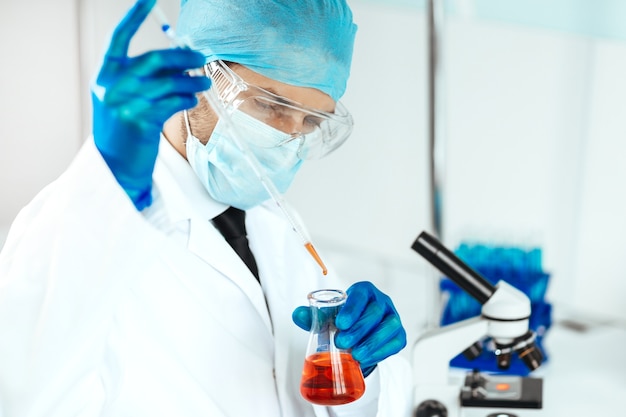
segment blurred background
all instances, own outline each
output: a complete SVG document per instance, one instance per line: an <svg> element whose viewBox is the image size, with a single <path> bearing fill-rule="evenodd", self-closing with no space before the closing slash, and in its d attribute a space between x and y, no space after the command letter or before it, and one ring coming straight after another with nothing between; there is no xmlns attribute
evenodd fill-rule
<svg viewBox="0 0 626 417"><path fill-rule="evenodd" d="M626 330L626 194L622 185L626 177L626 76L626 2L615 0L449 0L439 2L439 75L437 114L439 152L441 239L450 249L469 241L541 249L543 269L551 276L546 296L557 318L574 326L608 325ZM433 231L429 165L428 28L426 0L350 0L358 30L351 77L343 100L357 122L352 138L331 156L305 165L286 199L299 210L323 258L336 267L347 283L371 279L395 299L412 341L423 329L437 324L442 306L437 273L409 248L421 230ZM111 31L133 2L129 0L37 0L0 3L0 36L3 54L0 70L0 245L19 209L66 168L90 132L89 82L96 72ZM168 46L154 21L147 21L132 44L133 53ZM174 22L179 0L160 0L161 6ZM626 391L626 382L617 388Z"/></svg>

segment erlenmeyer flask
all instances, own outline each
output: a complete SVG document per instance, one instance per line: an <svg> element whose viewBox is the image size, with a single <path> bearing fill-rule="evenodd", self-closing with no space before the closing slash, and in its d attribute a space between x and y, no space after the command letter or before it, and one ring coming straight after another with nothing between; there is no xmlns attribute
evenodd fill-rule
<svg viewBox="0 0 626 417"><path fill-rule="evenodd" d="M312 315L312 323L300 387L301 395L311 403L322 405L336 405L345 404L356 400L362 396L365 390L365 383L359 364L352 356L350 351L337 348L333 340L338 330L335 325L335 317L345 303L347 296L343 291L325 289L312 292L307 295Z"/></svg>

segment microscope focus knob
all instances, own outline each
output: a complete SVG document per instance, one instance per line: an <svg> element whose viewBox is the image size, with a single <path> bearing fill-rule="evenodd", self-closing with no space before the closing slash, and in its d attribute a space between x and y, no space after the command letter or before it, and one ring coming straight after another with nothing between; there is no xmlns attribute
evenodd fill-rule
<svg viewBox="0 0 626 417"><path fill-rule="evenodd" d="M436 400L426 400L421 403L417 408L415 412L414 417L447 417L448 415L447 409L444 404Z"/></svg>

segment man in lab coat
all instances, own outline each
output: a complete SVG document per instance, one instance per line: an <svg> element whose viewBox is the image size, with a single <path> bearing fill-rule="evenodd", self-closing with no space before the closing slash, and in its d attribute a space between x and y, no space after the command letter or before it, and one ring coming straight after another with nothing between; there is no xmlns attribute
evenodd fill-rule
<svg viewBox="0 0 626 417"><path fill-rule="evenodd" d="M338 101L347 82L355 30L350 10L343 0L310 1L182 0L178 35L195 49L178 48L130 58L126 54L133 35L154 6L155 0L139 0L116 28L93 89L94 131L66 172L46 188L17 216L0 257L0 417L134 416L400 416L409 414L411 385L408 365L395 354L406 345L406 335L392 302L369 282L354 283L348 290L348 300L337 319L337 344L350 349L366 377L366 395L351 404L332 407L313 406L298 394L310 320L308 309L301 306L310 290L339 286L331 274L325 278L280 210L271 201L232 136L232 122L249 141L245 145L283 193L304 159L329 153L348 137L352 119ZM217 219L231 206L243 218L254 262L237 253ZM219 117L198 93L210 87L209 78L187 73L196 67L227 81L212 86L220 95L230 116ZM228 87L240 86L229 103Z"/></svg>

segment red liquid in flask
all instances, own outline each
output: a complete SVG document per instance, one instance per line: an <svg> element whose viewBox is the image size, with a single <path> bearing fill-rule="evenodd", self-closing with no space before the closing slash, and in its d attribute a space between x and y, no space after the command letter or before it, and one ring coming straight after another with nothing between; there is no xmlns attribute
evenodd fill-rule
<svg viewBox="0 0 626 417"><path fill-rule="evenodd" d="M365 383L358 362L354 360L351 354L343 352L333 353L331 358L331 352L320 352L306 357L303 369L300 390L303 397L311 403L322 405L339 405L351 402L361 397L365 390Z"/></svg>

